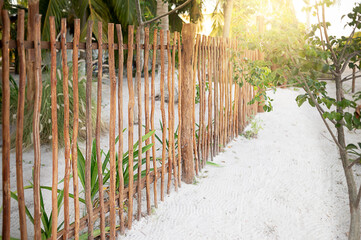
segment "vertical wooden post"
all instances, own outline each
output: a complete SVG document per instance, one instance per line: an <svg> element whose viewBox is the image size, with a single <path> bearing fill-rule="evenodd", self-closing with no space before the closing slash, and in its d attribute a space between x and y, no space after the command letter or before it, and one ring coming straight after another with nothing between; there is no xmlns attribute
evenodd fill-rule
<svg viewBox="0 0 361 240"><path fill-rule="evenodd" d="M23 151L22 147L23 135L24 111L25 99L26 68L25 57L24 34L24 18L25 14L24 10L18 10L17 35L17 44L19 60L19 90L18 99L16 131L16 177L18 197L19 217L19 223L21 235L21 239L27 239L27 228L26 224L25 203L24 195L23 176L23 167L22 163L23 159L22 153Z"/></svg>
<svg viewBox="0 0 361 240"><path fill-rule="evenodd" d="M171 181L172 175L173 162L172 143L172 133L173 135L172 128L172 122L171 124L172 118L171 114L172 110L171 102L172 96L171 86L172 80L171 72L172 58L171 54L170 37L170 32L168 29L167 34L167 53L168 65L167 78L168 98L168 175L167 190L167 194L170 194Z"/></svg>
<svg viewBox="0 0 361 240"><path fill-rule="evenodd" d="M2 149L2 193L3 191L2 200L3 213L2 224L2 239L10 239L10 230L11 208L10 204L11 200L10 185L10 97L9 74L9 52L10 30L10 21L8 13L5 9L2 12L3 34L2 37L2 87L3 91L2 100L2 138L3 142Z"/></svg>
<svg viewBox="0 0 361 240"><path fill-rule="evenodd" d="M34 239L41 239L41 217L40 194L40 168L41 164L40 141L40 122L41 100L42 90L41 67L41 48L40 44L41 40L41 15L36 15L35 20L35 37L34 41L35 55L35 95L34 104L33 127L34 156L34 220Z"/></svg>
<svg viewBox="0 0 361 240"><path fill-rule="evenodd" d="M115 239L116 229L116 213L115 208L116 202L115 204L116 172L116 167L115 144L115 130L116 108L116 83L115 68L114 45L114 23L108 23L108 42L109 64L110 90L110 110L109 133L109 142L110 162L109 160L110 166L110 191L109 195L110 207L110 239Z"/></svg>
<svg viewBox="0 0 361 240"><path fill-rule="evenodd" d="M91 95L92 89L92 32L93 22L89 20L87 28L86 47L86 149L85 172L85 193L88 223L88 239L93 239L93 210L91 198L91 165L92 131L92 121L91 117L92 107L92 99Z"/></svg>
<svg viewBox="0 0 361 240"><path fill-rule="evenodd" d="M150 118L151 128L153 132L155 130L154 123L155 103L155 74L156 62L157 42L157 29L154 30L153 41L153 49L152 64L152 68L151 89L151 116ZM152 150L153 165L154 173L154 186L153 184L154 192L154 204L157 209L158 204L157 203L157 184L158 174L156 158L155 136L155 134L152 135L152 136L152 145L153 143Z"/></svg>
<svg viewBox="0 0 361 240"><path fill-rule="evenodd" d="M230 92L229 85L229 61L228 57L229 51L229 40L230 39L226 38L224 40L225 45L224 48L224 62L225 64L224 69L225 73L224 78L224 89L225 107L225 111L224 116L225 114L224 123L224 142L225 146L228 142L229 140L229 104L230 106L229 99Z"/></svg>
<svg viewBox="0 0 361 240"><path fill-rule="evenodd" d="M138 177L137 182L138 180L137 197L137 219L139 222L141 215L141 190L142 188L141 183L142 161L142 110L141 105L142 101L141 96L141 57L140 59L141 51L141 47L140 30L139 28L136 34L136 77L137 89L136 87L137 92L138 114Z"/></svg>
<svg viewBox="0 0 361 240"><path fill-rule="evenodd" d="M218 38L215 38L214 41L214 72L215 70L214 77L214 145L214 155L218 154L218 147L219 143L218 138L218 127L219 123L218 112L219 114L218 107L218 93L219 89L218 86L219 80L218 82L219 76L219 64L216 64L217 61L218 63L219 52L218 48L219 50Z"/></svg>
<svg viewBox="0 0 361 240"><path fill-rule="evenodd" d="M206 52L207 44L207 37L203 35L202 38L202 78L201 76L202 85L201 83L202 89L201 87L202 95L202 99L200 99L202 107L201 113L202 115L202 130L201 128L202 134L201 148L202 150L202 169L205 165L206 160L206 117L205 119L206 113L206 64L206 60L207 56Z"/></svg>
<svg viewBox="0 0 361 240"><path fill-rule="evenodd" d="M197 71L198 55L198 51L200 40L200 35L197 35L196 42L192 58L193 59L192 80L191 79L192 85L192 129L193 142L195 161L195 169L197 176L198 174L199 166L198 151L197 146L196 135L195 130L196 132L195 122L196 124L195 115L195 104L196 84L196 75ZM181 89L180 86L179 89Z"/></svg>
<svg viewBox="0 0 361 240"><path fill-rule="evenodd" d="M181 91L182 81L182 60L181 55L182 57L181 51L181 47L180 34L178 34L178 80L178 90L179 88L178 95L178 120L179 118L178 127L178 183L180 188L181 186L181 149L181 125L182 121L181 114L181 107L182 95L180 89Z"/></svg>
<svg viewBox="0 0 361 240"><path fill-rule="evenodd" d="M220 91L220 103L219 107L220 111L219 116L220 121L219 122L219 142L220 146L219 149L223 148L224 146L224 125L223 127L224 119L224 96L223 98L224 90L224 39L222 38L220 38L219 52L220 68L220 77L219 81Z"/></svg>
<svg viewBox="0 0 361 240"><path fill-rule="evenodd" d="M149 28L145 28L144 30L145 34L144 41L144 85L145 113L145 134L149 133L150 126L149 121L149 75L148 71L149 55ZM150 191L150 150L149 150L147 151L146 152L146 190L147 210L147 214L150 215L151 213ZM149 145L151 139L147 138L145 144L145 145Z"/></svg>
<svg viewBox="0 0 361 240"><path fill-rule="evenodd" d="M213 58L213 38L209 37L208 38L208 81L209 85L208 100L208 121L207 148L207 155L210 154L212 162L213 160L213 153L212 149L213 139L212 111L212 91L213 93L212 84L212 79L214 79Z"/></svg>
<svg viewBox="0 0 361 240"><path fill-rule="evenodd" d="M172 53L172 72L171 95L170 103L171 105L171 116L172 136L171 134L172 140L172 144L170 144L171 149L172 153L172 158L173 170L174 178L175 190L178 191L178 184L177 167L175 153L175 148L174 129L175 131L174 122L174 94L175 86L174 88L175 76L175 56L176 52L177 36L177 32L175 32L174 35L174 39Z"/></svg>
<svg viewBox="0 0 361 240"><path fill-rule="evenodd" d="M63 238L67 240L67 236L69 229L69 193L70 171L71 169L70 164L70 148L69 125L69 97L68 76L67 55L66 32L66 20L64 17L61 21L61 45L62 57L63 79L63 85L64 107L64 149L65 165L64 188L64 233Z"/></svg>
<svg viewBox="0 0 361 240"><path fill-rule="evenodd" d="M56 87L57 83L56 72L56 42L55 21L55 17L49 17L50 33L50 43L51 65L50 70L51 92L51 113L52 135L51 133L52 139L52 145L53 171L52 195L52 214L53 212L52 223L51 238L55 240L56 238L58 222L58 203L57 205L58 197L58 152L58 130L57 107L57 98Z"/></svg>
<svg viewBox="0 0 361 240"><path fill-rule="evenodd" d="M184 24L182 31L182 41L183 45L182 58L182 86L181 90L182 94L181 113L182 120L181 131L181 135L182 140L181 147L181 152L183 160L182 171L183 181L188 184L192 184L195 172L194 171L193 147L192 140L192 128L195 126L192 126L192 109L188 106L192 106L193 96L192 85L192 57L194 45L195 31L195 25L191 24Z"/></svg>
<svg viewBox="0 0 361 240"><path fill-rule="evenodd" d="M128 205L128 227L130 230L132 226L133 210L133 187L134 179L133 164L134 158L133 141L134 115L134 94L133 77L132 72L133 52L134 28L131 24L128 27L128 46L127 69L127 79L129 95L128 110L128 141L129 163L129 178Z"/></svg>
<svg viewBox="0 0 361 240"><path fill-rule="evenodd" d="M202 36L199 34L197 34L197 39L199 38L198 46L196 41L196 54L199 55L197 60L198 60L195 64L197 67L198 86L199 100L198 105L199 103L199 111L198 115L199 115L198 125L198 129L197 154L198 159L196 167L197 176L198 174L198 170L202 169L201 168L201 157L202 159L201 152L202 148L201 150L202 130L202 120L201 118L202 104L201 98L202 100L201 82L202 83L201 79L202 79L201 71L202 67L201 63L202 55ZM196 93L197 91L196 86L196 82L195 80L194 95L196 100ZM194 110L195 112L195 107ZM194 127L195 129L195 124Z"/></svg>
<svg viewBox="0 0 361 240"><path fill-rule="evenodd" d="M119 208L120 230L120 234L124 234L125 230L124 223L123 197L124 187L123 164L123 107L123 66L124 62L123 43L123 37L121 28L121 24L117 24L116 27L118 39L118 59L119 63L118 78L118 126L119 124L118 131L119 135L118 156L118 163L119 185Z"/></svg>
<svg viewBox="0 0 361 240"><path fill-rule="evenodd" d="M74 116L73 123L72 149L72 158L73 180L74 204L75 217L74 226L74 234L75 240L79 239L80 212L79 211L79 195L78 180L77 157L77 142L79 123L79 105L78 82L78 52L80 36L80 19L74 19L74 29L73 52L73 112ZM54 44L53 49L54 47L54 58L56 58L55 41L55 32L54 34L54 41L53 39ZM55 70L54 75L56 79L56 63L54 66ZM55 28L55 21L54 23L54 30ZM53 216L57 213L53 213ZM56 234L57 229L55 229ZM55 106L56 109L56 103Z"/></svg>
<svg viewBox="0 0 361 240"><path fill-rule="evenodd" d="M162 158L161 179L161 201L164 201L164 187L165 167L166 147L166 119L165 112L164 85L164 78L165 73L164 69L165 67L164 50L164 34L162 28L160 31L160 43L161 69L161 77L160 81L161 85L160 87L161 95L161 106L162 126Z"/></svg>
<svg viewBox="0 0 361 240"><path fill-rule="evenodd" d="M100 216L100 235L101 239L105 239L105 221L104 200L103 178L102 167L102 162L101 157L102 157L100 145L101 123L101 114L102 108L101 110L102 98L102 82L103 60L102 62L103 56L103 52L102 43L103 45L102 36L102 22L98 22L98 68L97 91L97 104L96 127L96 147L97 169L99 190L99 194ZM111 135L111 133L108 134ZM110 70L110 65L109 68Z"/></svg>

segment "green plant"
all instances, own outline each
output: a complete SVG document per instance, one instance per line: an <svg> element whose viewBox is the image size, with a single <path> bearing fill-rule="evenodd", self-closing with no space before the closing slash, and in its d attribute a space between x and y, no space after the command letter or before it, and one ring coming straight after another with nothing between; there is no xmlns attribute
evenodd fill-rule
<svg viewBox="0 0 361 240"><path fill-rule="evenodd" d="M262 120L258 119L253 116L251 116L250 119L251 119L250 128L251 129L247 130L243 133L242 134L245 138L249 139L253 138L257 138L257 136L260 130L264 129L263 128L261 124L262 124Z"/></svg>
<svg viewBox="0 0 361 240"><path fill-rule="evenodd" d="M96 198L99 191L96 146L95 138L92 145L91 166L91 198L94 205L99 204ZM42 214L41 216L42 226L42 239L47 239L51 237L52 217L52 213L46 214L42 191L43 190L53 191L51 186L40 186L40 202ZM108 164L110 160L110 151L105 153L102 149L101 154L104 158L102 166L103 186L109 186L110 174L110 170ZM85 188L85 158L78 146L78 176L84 190ZM129 182L129 153L128 151L123 154L123 174L125 187ZM63 189L58 189L58 214L62 206L64 198L64 193ZM116 152L116 189L120 188L119 187L118 160L118 155ZM134 159L138 159L139 153L138 148L139 144L139 140L133 145L134 155ZM142 142L144 142L153 135L155 131L151 131L142 137ZM138 178L137 170L138 166L138 162L136 162L133 167L135 182ZM34 224L34 218L26 206L25 211L30 221ZM142 153L144 153L150 149L153 145L152 143L142 147ZM11 192L11 197L17 201L19 200L16 192ZM24 187L25 190L32 189L34 188L32 183L28 186ZM80 197L79 196L79 201L85 205L85 199ZM146 158L142 158L142 165L146 164ZM63 222L58 225L58 231L62 228ZM81 239L86 239L87 234L82 234ZM141 174L143 178L147 170L143 170ZM115 143L116 144L120 138L117 136ZM69 193L69 197L74 198L73 194ZM57 184L60 184L65 180L63 179ZM97 235L97 231L93 234ZM154 169L150 169L151 172Z"/></svg>
<svg viewBox="0 0 361 240"><path fill-rule="evenodd" d="M207 160L206 164L211 166L218 167L224 167L222 165L212 162L208 161Z"/></svg>
<svg viewBox="0 0 361 240"><path fill-rule="evenodd" d="M195 100L195 104L198 104L200 101L200 87L199 83L197 84L196 85L196 93ZM209 89L209 84L207 81L205 84L205 91L206 93Z"/></svg>
<svg viewBox="0 0 361 240"><path fill-rule="evenodd" d="M98 174L97 160L96 147L96 143L95 138L92 146L91 165L91 169L90 173L91 177L91 198L94 204L96 203L95 199L99 191ZM109 151L105 153L102 149L100 154L105 158L101 160L102 162L103 186L109 186L110 174L110 170L108 164L110 160L110 153ZM85 190L85 158L78 146L78 174L80 182ZM129 152L127 151L122 155L123 161L123 169L124 185L126 186L129 182ZM120 188L119 187L119 182L118 165L119 157L117 152L116 154L116 189ZM133 153L134 159L138 158L139 154L138 148L139 144L138 141L133 145L134 155ZM138 162L136 162L133 167L134 175L134 180L138 180L138 173L135 172L138 167ZM150 149L154 145L152 143L142 147L142 153L144 153ZM142 137L142 142L143 142L154 134L154 131L151 131ZM146 164L146 158L142 158L142 165ZM146 173L144 169L142 172L142 177L144 177ZM116 139L115 143L117 143L119 139L119 135ZM81 202L86 202L83 198Z"/></svg>
<svg viewBox="0 0 361 240"><path fill-rule="evenodd" d="M177 127L174 133L175 150L176 149L178 148L178 133L179 125L177 125ZM163 142L161 138L162 137L160 137L156 134L155 133L155 138L161 143L159 144L163 144ZM169 140L170 139L166 138L166 151L170 150L169 149ZM163 131L163 125L161 119L160 121L160 126L162 133ZM166 129L169 131L169 128Z"/></svg>
<svg viewBox="0 0 361 240"><path fill-rule="evenodd" d="M12 75L9 76L10 86L10 111L11 121L15 121L15 118L12 116L16 116L17 107L18 97L18 86L14 79ZM0 84L0 115L2 115L2 84Z"/></svg>
<svg viewBox="0 0 361 240"><path fill-rule="evenodd" d="M41 216L41 220L42 224L41 233L42 239L48 239L51 237L52 229L52 212L49 214L47 213L45 208L42 190L43 189L49 190L48 187L44 186L40 186L40 198ZM62 190L58 190L57 204L58 210L58 215L60 211L63 204L64 196L64 191ZM25 212L31 223L34 224L34 220L33 216L27 207L25 205ZM18 201L18 197L17 192L11 192L11 196L14 200ZM34 188L33 182L29 185L24 187L24 190L29 190ZM60 230L64 222L61 222L57 227L58 232ZM59 182L60 183L64 182L63 181L63 180ZM51 186L50 189L51 191Z"/></svg>
<svg viewBox="0 0 361 240"><path fill-rule="evenodd" d="M273 109L271 102L274 100L268 96L266 91L270 88L274 90L277 84L274 78L270 77L271 70L267 66L263 61L250 61L246 58L242 58L242 53L238 51L232 51L232 58L231 58L233 65L233 81L239 85L240 87L244 87L245 82L249 83L253 88L255 90L255 94L251 100L247 104L251 105L257 102L262 103L264 111L268 112Z"/></svg>
<svg viewBox="0 0 361 240"><path fill-rule="evenodd" d="M50 71L47 70L42 74L43 80L41 104L40 127L40 139L42 144L51 143L52 136L51 105L51 98ZM58 129L58 141L61 146L64 142L64 111L63 78L63 74L61 70L57 68L57 107ZM79 87L78 91L79 97L79 141L85 140L86 134L85 126L86 122L86 87L85 89L86 81L85 76L79 76ZM25 111L24 116L24 128L23 143L24 147L30 146L32 143L32 125L33 111ZM73 120L73 94L72 73L73 69L71 63L68 63L69 67L69 120L70 118L69 124L70 136L72 135L73 123L72 118ZM95 125L96 115L96 111L92 111L91 120L93 125ZM92 108L96 109L96 105L94 101L92 101ZM25 109L29 109L30 107L27 102L25 105ZM12 142L15 142L15 134L12 137ZM102 131L104 130L104 126L102 123ZM92 132L96 132L94 128Z"/></svg>
<svg viewBox="0 0 361 240"><path fill-rule="evenodd" d="M291 70L295 77L306 93L298 96L296 100L300 106L306 101L317 110L339 153L347 185L350 214L350 225L348 239L352 240L361 238L361 232L360 228L361 216L360 211L361 189L356 180L357 176L352 168L355 164L359 162L361 153L361 142L347 143L347 129L356 132L361 129L361 124L360 119L357 113L359 104L358 94L351 97L344 93L343 84L347 79L342 76L347 67L353 68L354 67L360 68L360 61L361 53L359 50L361 46L360 37L355 36L355 32L361 29L361 4L357 3L351 12L347 16L350 20L346 23L352 30L349 36L336 37L328 35L328 25L325 20L325 7L333 3L329 0L324 0L310 7L314 11L315 15L319 15L319 7L321 7L322 13L322 18L317 25L314 25L312 30L308 36L307 43L301 48L290 48L287 52L289 59L292 61ZM326 83L318 81L317 78L320 72L330 72L332 75L332 81L335 85L336 94L332 95L326 91ZM321 38L314 34L319 31Z"/></svg>

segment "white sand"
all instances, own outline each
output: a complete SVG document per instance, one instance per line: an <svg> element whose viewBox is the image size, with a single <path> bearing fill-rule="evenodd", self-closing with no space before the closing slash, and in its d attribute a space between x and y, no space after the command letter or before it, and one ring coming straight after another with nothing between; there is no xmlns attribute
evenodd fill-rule
<svg viewBox="0 0 361 240"><path fill-rule="evenodd" d="M256 117L262 121L263 130L258 133L258 138L249 140L241 137L226 147L226 151L215 158L215 162L223 167L207 166L198 178L195 185L183 185L177 194L173 191L159 206L152 215L144 218L139 222L135 221L132 229L118 239L322 239L346 239L349 221L349 216L346 184L336 148L316 112L306 104L299 109L294 99L301 91L279 89L276 93L273 112L260 114ZM50 186L52 169L51 146L42 146L41 184ZM19 237L17 201L11 200L11 236ZM33 164L33 151L26 151L24 155L24 183L28 186ZM109 122L109 86L103 84L103 121ZM15 172L15 153L11 153L11 189L16 191ZM59 181L64 175L63 150L59 152ZM51 209L51 191L44 191L47 212ZM127 127L127 92L124 92L124 127ZM156 121L157 133L161 133L159 128L160 110L160 101L155 103L157 108ZM32 191L27 189L25 196L27 206L31 206L33 202ZM102 137L102 148L108 149L108 133ZM347 132L355 142L361 134ZM33 225L28 221L28 232L32 235ZM70 215L72 221L74 216L71 208ZM63 213L61 209L59 220L61 221ZM137 127L133 138L137 138ZM126 91L126 79L123 84ZM359 81L356 86L361 89ZM84 208L80 214L86 213ZM143 206L143 212L147 209ZM33 211L32 206L28 210Z"/></svg>
<svg viewBox="0 0 361 240"><path fill-rule="evenodd" d="M208 166L191 186L183 184L178 193L172 192L159 206L152 215L144 218L134 224L132 229L118 239L279 239L347 239L349 221L348 198L345 180L338 153L317 112L306 104L300 108L296 105L295 97L302 92L286 89L279 89L274 97L274 112L256 115L264 128L258 133L258 138L250 140L240 137L231 143L214 161L223 167ZM360 137L360 133L346 132L354 142ZM335 91L331 85L330 92ZM359 176L360 166L357 170Z"/></svg>

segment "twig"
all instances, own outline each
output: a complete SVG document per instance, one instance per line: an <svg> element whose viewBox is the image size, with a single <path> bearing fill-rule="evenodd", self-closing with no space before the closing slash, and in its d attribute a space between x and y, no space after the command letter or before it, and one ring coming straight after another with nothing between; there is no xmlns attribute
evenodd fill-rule
<svg viewBox="0 0 361 240"><path fill-rule="evenodd" d="M333 140L335 143L339 148L339 149L343 151L344 150L343 148L338 142L335 136L326 120L324 118L322 113L322 109L318 103L315 99L305 80L303 76L301 75L302 80L305 85L307 93L310 95L311 99L314 103L316 105L316 109L317 109L325 125L333 139Z"/></svg>
<svg viewBox="0 0 361 240"><path fill-rule="evenodd" d="M361 160L361 157L360 157L356 159L347 167L350 169L359 161Z"/></svg>
<svg viewBox="0 0 361 240"><path fill-rule="evenodd" d="M319 29L321 38L322 46L323 50L326 51L325 44L323 39L323 35L321 26L321 22L319 17L319 13L318 6L316 6L316 11L318 22ZM333 70L331 70L331 73L336 76L338 74ZM327 58L326 57L326 62L329 66L330 65Z"/></svg>
<svg viewBox="0 0 361 240"><path fill-rule="evenodd" d="M355 32L357 28L357 24L356 24L348 38L345 45L344 46L340 55L339 61L338 64L342 63L341 62L341 60L342 60L346 50L350 43L352 38L353 38ZM360 16L357 21L358 23L360 20Z"/></svg>
<svg viewBox="0 0 361 240"><path fill-rule="evenodd" d="M353 77L345 77L345 78L340 81L343 82L353 79ZM356 78L354 79L359 78L361 77L361 75L358 75L354 77Z"/></svg>
<svg viewBox="0 0 361 240"><path fill-rule="evenodd" d="M326 23L325 18L325 7L323 3L322 6L322 13L323 25L325 37L329 50L330 50L335 63L337 63L337 58L335 53L329 40L328 34L327 31Z"/></svg>
<svg viewBox="0 0 361 240"><path fill-rule="evenodd" d="M323 37L321 26L320 18L319 17L319 13L318 6L316 6L316 11L318 22L318 24L320 32L321 40L323 49L325 52L325 46L324 42Z"/></svg>
<svg viewBox="0 0 361 240"><path fill-rule="evenodd" d="M345 71L346 67L347 67L349 62L351 59L352 58L356 56L361 54L361 51L356 51L358 52L355 52L349 55L348 56L343 64L343 65L340 72L343 73L341 72Z"/></svg>
<svg viewBox="0 0 361 240"><path fill-rule="evenodd" d="M315 105L322 119L333 140L340 150L344 151L343 147L339 144L335 136L326 120L323 117L323 112L322 114L323 109L322 108L318 103L314 97L303 75L300 75L301 79L302 78L304 86L305 86L305 90L309 95L311 99ZM291 54L290 55L288 51L287 52L289 55L292 62L296 65L295 61ZM298 78L297 81L301 84L302 84L300 80Z"/></svg>
<svg viewBox="0 0 361 240"><path fill-rule="evenodd" d="M158 20L182 8L189 4L192 0L187 0L186 2L170 11L157 17L147 21L143 22L143 25L146 25ZM135 0L137 1L139 0Z"/></svg>

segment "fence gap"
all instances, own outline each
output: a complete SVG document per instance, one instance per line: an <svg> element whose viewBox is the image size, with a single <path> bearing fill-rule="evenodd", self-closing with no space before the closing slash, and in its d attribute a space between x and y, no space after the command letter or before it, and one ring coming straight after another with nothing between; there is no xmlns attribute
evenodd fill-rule
<svg viewBox="0 0 361 240"><path fill-rule="evenodd" d="M88 229L88 238L93 239L93 209L91 195L91 162L92 140L92 121L91 117L92 105L92 48L92 33L93 23L92 21L88 21L86 40L86 148L85 171L85 198L87 211Z"/></svg>

